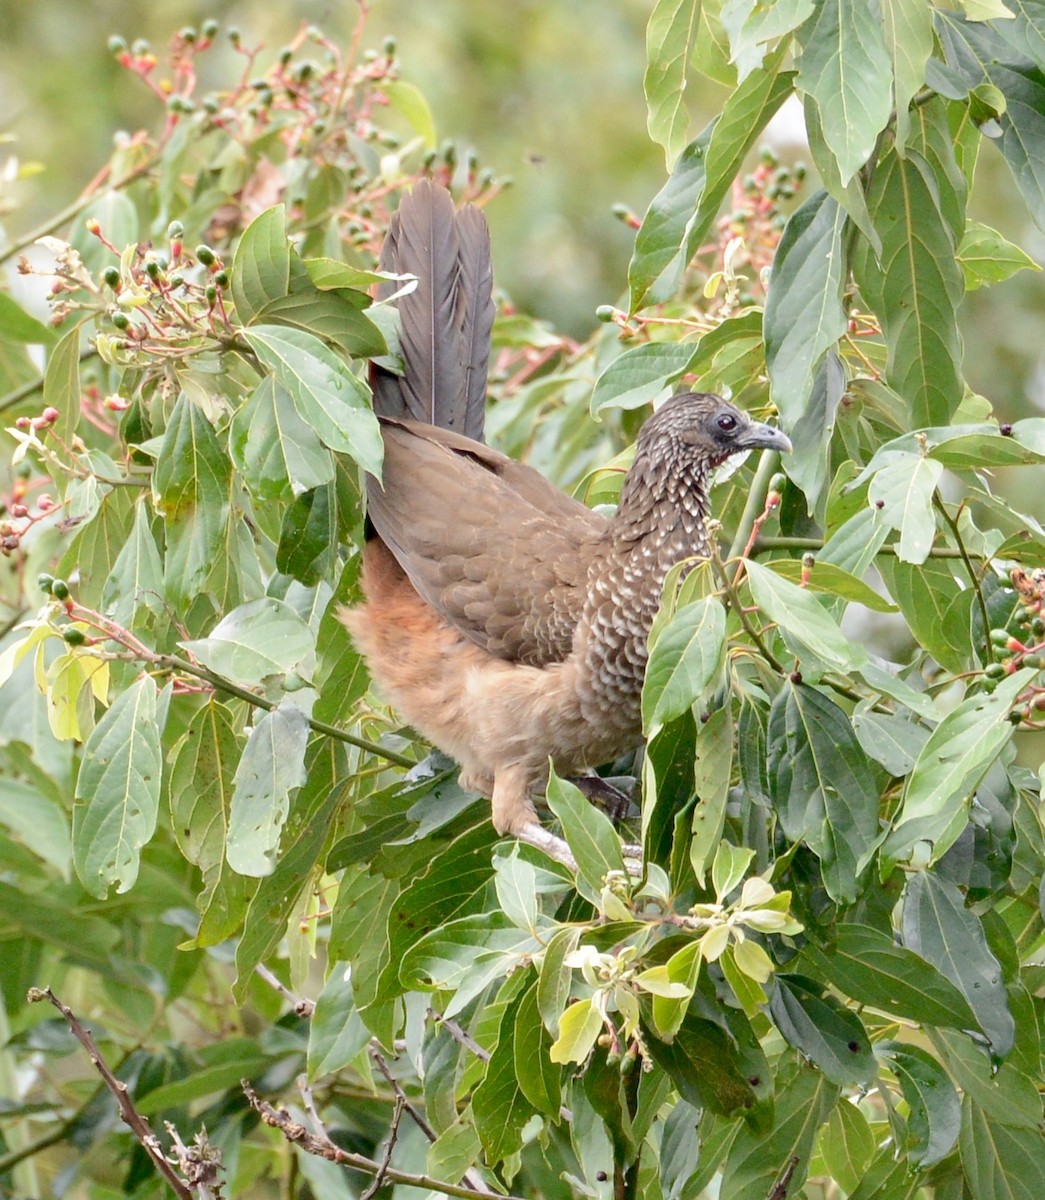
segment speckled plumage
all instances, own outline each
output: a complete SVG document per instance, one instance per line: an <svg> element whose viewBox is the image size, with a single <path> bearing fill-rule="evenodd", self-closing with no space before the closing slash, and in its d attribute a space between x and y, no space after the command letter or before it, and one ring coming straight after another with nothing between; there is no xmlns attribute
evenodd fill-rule
<svg viewBox="0 0 1045 1200"><path fill-rule="evenodd" d="M753 421L718 395L687 393L670 398L644 425L614 518L600 517L551 486L540 474L451 429L474 428L464 417L480 365L474 356L455 376L443 354L437 368L412 362L405 348L453 341L439 335L439 322L469 306L459 295L444 288L438 314L418 308L402 312L406 382L397 393L395 377L386 375L375 392L386 450L383 481L368 488L368 514L375 533L364 552L363 581L366 603L343 615L379 686L403 717L461 763L463 782L492 797L494 825L548 848L549 836L537 825L532 800L546 782L549 757L561 774L593 769L641 741L640 701L649 633L667 573L678 561L707 555L708 482L713 468L734 453L759 447L789 448L781 432ZM426 186L402 203L382 266L414 273L432 266L432 246L453 247L463 236L472 265L468 273L445 261L434 266L444 279L484 278L473 213L462 236L445 193ZM438 376L439 403L429 407L441 427L400 416L416 412L414 377L430 382ZM414 258L403 253L410 244L422 248Z"/></svg>

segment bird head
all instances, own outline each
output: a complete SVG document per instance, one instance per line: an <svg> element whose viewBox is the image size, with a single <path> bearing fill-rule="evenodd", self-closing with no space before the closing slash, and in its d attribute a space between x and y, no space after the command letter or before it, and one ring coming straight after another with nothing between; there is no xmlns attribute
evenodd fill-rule
<svg viewBox="0 0 1045 1200"><path fill-rule="evenodd" d="M792 448L790 440L780 429L754 420L727 400L712 393L685 392L677 394L668 399L645 424L640 432L638 449L654 455L662 454L669 460L697 460L703 468L715 468L733 455L755 449L773 449L788 453Z"/></svg>

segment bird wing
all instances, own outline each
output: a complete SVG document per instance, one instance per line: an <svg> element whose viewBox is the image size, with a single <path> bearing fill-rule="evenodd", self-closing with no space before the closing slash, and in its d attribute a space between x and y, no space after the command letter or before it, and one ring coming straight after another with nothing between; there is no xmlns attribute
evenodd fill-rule
<svg viewBox="0 0 1045 1200"><path fill-rule="evenodd" d="M414 421L381 419L385 450L382 485L372 481L368 491L368 514L375 529L425 601L470 639L498 658L538 666L564 660L569 654L582 605L588 564L607 527L608 521L558 490L535 471L469 438Z"/></svg>

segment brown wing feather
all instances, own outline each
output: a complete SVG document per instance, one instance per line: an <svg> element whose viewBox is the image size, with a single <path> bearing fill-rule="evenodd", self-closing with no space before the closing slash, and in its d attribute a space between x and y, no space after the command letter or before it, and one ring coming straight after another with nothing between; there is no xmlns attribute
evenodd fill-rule
<svg viewBox="0 0 1045 1200"><path fill-rule="evenodd" d="M421 596L467 637L499 658L540 666L565 659L570 652L589 561L606 528L606 521L553 487L536 472L472 440L411 421L382 420L385 454L382 487L370 484L368 513L375 528Z"/></svg>

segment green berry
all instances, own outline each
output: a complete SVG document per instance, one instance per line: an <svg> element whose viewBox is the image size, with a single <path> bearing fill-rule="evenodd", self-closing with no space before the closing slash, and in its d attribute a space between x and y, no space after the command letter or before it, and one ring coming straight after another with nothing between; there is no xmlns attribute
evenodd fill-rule
<svg viewBox="0 0 1045 1200"><path fill-rule="evenodd" d="M108 40L108 49L111 54L116 55L125 52L127 48L127 44L124 38L118 35L113 35Z"/></svg>
<svg viewBox="0 0 1045 1200"><path fill-rule="evenodd" d="M82 645L86 639L84 631L74 626L69 626L63 630L62 635L67 644L74 645Z"/></svg>
<svg viewBox="0 0 1045 1200"><path fill-rule="evenodd" d="M122 331L127 329L130 323L129 319L125 313L118 311L113 313L111 318L114 326Z"/></svg>
<svg viewBox="0 0 1045 1200"><path fill-rule="evenodd" d="M1004 666L999 663L991 663L985 668L985 677L992 680L999 680L1004 677L1007 673Z"/></svg>
<svg viewBox="0 0 1045 1200"><path fill-rule="evenodd" d="M106 285L114 289L120 285L121 281L121 277L119 268L109 265L103 273L103 279Z"/></svg>
<svg viewBox="0 0 1045 1200"><path fill-rule="evenodd" d="M617 310L612 305L604 304L598 306L595 311L596 318L600 321L605 322L611 322Z"/></svg>
<svg viewBox="0 0 1045 1200"><path fill-rule="evenodd" d="M213 250L204 243L196 247L195 255L198 261L203 265L208 267L214 264L216 260L216 256Z"/></svg>
<svg viewBox="0 0 1045 1200"><path fill-rule="evenodd" d="M219 22L212 18L203 22L201 29L203 36L208 39L213 39L219 31Z"/></svg>
<svg viewBox="0 0 1045 1200"><path fill-rule="evenodd" d="M66 600L69 596L69 588L67 583L63 579L57 578L52 581L50 591L52 595L61 600Z"/></svg>
<svg viewBox="0 0 1045 1200"><path fill-rule="evenodd" d="M37 584L41 591L50 594L55 581L53 576L47 573L41 573L37 579Z"/></svg>

